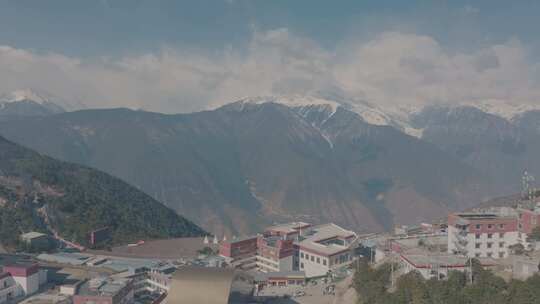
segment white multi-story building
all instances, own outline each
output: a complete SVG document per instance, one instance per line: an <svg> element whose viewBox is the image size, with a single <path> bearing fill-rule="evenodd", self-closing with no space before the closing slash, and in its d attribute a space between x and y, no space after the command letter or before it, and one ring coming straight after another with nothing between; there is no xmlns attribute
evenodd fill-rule
<svg viewBox="0 0 540 304"><path fill-rule="evenodd" d="M300 236L298 240L295 244L298 248L299 270L305 272L307 278L313 277L326 276L329 272L348 265L353 261L354 254L354 250L358 244L358 236L353 232L342 228L332 223L312 227Z"/></svg>
<svg viewBox="0 0 540 304"><path fill-rule="evenodd" d="M448 216L448 253L459 254L473 258L489 257L490 258L503 258L508 256L509 252L509 247L515 244L520 243L522 239L522 235L518 228L518 224L517 215L509 214L485 213L455 213Z"/></svg>

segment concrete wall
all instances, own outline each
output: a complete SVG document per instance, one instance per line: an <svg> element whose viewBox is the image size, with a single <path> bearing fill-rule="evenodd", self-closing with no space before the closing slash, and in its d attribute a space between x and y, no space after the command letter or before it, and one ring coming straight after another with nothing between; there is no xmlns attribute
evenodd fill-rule
<svg viewBox="0 0 540 304"><path fill-rule="evenodd" d="M39 273L35 273L27 277L15 276L13 277L15 281L19 284L26 295L30 295L36 293L39 289Z"/></svg>
<svg viewBox="0 0 540 304"><path fill-rule="evenodd" d="M330 262L327 257L300 250L300 256L299 260L300 264L300 271L304 271L307 278L314 277L323 276L327 274L330 269ZM323 264L326 263L326 265Z"/></svg>
<svg viewBox="0 0 540 304"><path fill-rule="evenodd" d="M48 280L48 273L46 269L40 269L38 273L39 275L39 286L46 284Z"/></svg>
<svg viewBox="0 0 540 304"><path fill-rule="evenodd" d="M293 257L292 255L284 258L281 258L279 262L279 271L292 271L293 269Z"/></svg>

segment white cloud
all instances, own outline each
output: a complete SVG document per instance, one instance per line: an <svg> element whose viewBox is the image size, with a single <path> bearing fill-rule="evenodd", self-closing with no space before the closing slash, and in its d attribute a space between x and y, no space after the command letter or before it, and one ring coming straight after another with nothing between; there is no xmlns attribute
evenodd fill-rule
<svg viewBox="0 0 540 304"><path fill-rule="evenodd" d="M92 107L111 107L123 106L167 112L181 112L197 110L219 105L248 95L284 94L331 90L353 97L381 104L413 104L429 102L454 102L476 100L502 100L515 103L535 103L540 101L538 63L532 61L523 45L513 41L504 44L489 46L469 53L449 52L431 37L393 32L382 33L371 41L345 41L332 50L325 49L312 40L292 34L286 28L263 32L255 31L249 45L243 49L227 48L215 54L166 48L158 52L114 59L106 58L91 61L57 54L46 54L0 45L0 91L8 91L22 87L35 87L71 99L77 99Z"/></svg>

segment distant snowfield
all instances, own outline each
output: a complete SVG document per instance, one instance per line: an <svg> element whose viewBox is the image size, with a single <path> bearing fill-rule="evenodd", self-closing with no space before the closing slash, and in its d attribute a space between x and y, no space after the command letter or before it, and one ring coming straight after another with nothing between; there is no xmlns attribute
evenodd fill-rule
<svg viewBox="0 0 540 304"><path fill-rule="evenodd" d="M0 94L0 110L7 106L6 105L10 103L27 102L32 102L44 106L56 106L68 111L72 111L84 109L88 107L78 100L67 100L63 98L49 93L41 89L23 88L8 93Z"/></svg>
<svg viewBox="0 0 540 304"><path fill-rule="evenodd" d="M438 106L451 109L461 107L474 107L484 112L498 116L511 121L526 111L540 110L540 105L520 105L510 104L500 100L489 100L442 104L410 105L388 106L378 106L364 101L356 100L335 99L306 95L271 95L263 96L247 97L239 100L239 102L258 104L269 102L277 103L292 107L326 106L331 111L330 116L336 111L339 106L358 114L367 123L380 126L392 126L413 137L421 138L423 133L423 129L415 128L411 125L410 120L413 115L422 111L425 107L434 106Z"/></svg>
<svg viewBox="0 0 540 304"><path fill-rule="evenodd" d="M451 109L461 107L474 107L484 112L498 116L511 121L526 111L540 110L540 105L509 104L501 100L486 100L454 103L440 104L382 106L356 99L348 99L343 97L331 95L297 95L274 95L246 97L236 101L242 103L262 104L269 102L281 104L294 108L302 108L301 112L313 111L313 107L317 107L319 111L324 111L329 118L341 107L356 113L367 123L380 126L391 126L411 136L422 138L423 129L414 128L410 123L412 115L421 112L425 107L438 106ZM81 107L73 107L59 98L40 90L28 89L20 89L0 96L0 111L8 103L24 101L32 101L42 105L51 104L60 101L59 106L67 106L68 111Z"/></svg>
<svg viewBox="0 0 540 304"><path fill-rule="evenodd" d="M271 95L269 96L261 96L247 97L239 100L239 102L259 104L270 102L281 104L291 107L296 107L315 106L313 105L322 106L328 106L331 110L333 115L341 104L335 101L316 97L312 96L300 95L277 95L275 96Z"/></svg>
<svg viewBox="0 0 540 304"><path fill-rule="evenodd" d="M0 96L0 103L13 102L17 102L26 100L33 101L37 103L42 104L48 102L52 102L53 97L48 95L47 93L40 92L30 89L19 89L6 94Z"/></svg>

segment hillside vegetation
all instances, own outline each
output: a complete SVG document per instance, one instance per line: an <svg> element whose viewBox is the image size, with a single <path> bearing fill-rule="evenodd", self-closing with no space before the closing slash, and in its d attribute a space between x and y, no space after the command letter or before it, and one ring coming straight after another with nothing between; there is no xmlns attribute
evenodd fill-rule
<svg viewBox="0 0 540 304"><path fill-rule="evenodd" d="M87 245L89 231L104 227L110 227L112 231L112 244L123 243L145 238L162 238L192 236L199 236L205 233L202 229L139 190L118 179L99 171L85 167L55 160L8 141L0 137L0 240L4 245L11 246L16 245L19 235L32 230L52 233L56 230L63 238Z"/></svg>
<svg viewBox="0 0 540 304"><path fill-rule="evenodd" d="M472 283L469 282L470 278L465 273L457 271L451 271L447 280L425 280L418 272L411 272L396 279L394 290L391 290L391 265L385 264L373 269L364 261L359 264L354 276L353 287L358 295L358 303L363 304L497 304L521 304L540 303L540 275L535 275L525 281L513 280L506 282L501 278L494 275L491 271L482 269L478 262L473 259L472 263Z"/></svg>

